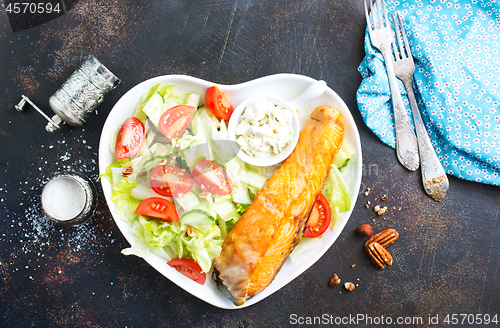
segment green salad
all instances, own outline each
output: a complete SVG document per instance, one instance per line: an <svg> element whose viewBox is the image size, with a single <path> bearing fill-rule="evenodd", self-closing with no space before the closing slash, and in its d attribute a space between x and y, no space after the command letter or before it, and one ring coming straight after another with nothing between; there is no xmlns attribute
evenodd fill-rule
<svg viewBox="0 0 500 328"><path fill-rule="evenodd" d="M124 220L130 222L131 247L123 250L123 254L144 257L149 253L154 253L169 261L175 259L190 259L195 261L204 273L210 271L213 259L219 255L224 239L277 167L262 168L249 165L237 157L228 138L227 117L206 105L200 105L200 95L177 92L176 86L159 83L152 88L139 99L133 116L127 119L110 140L110 151L115 154L116 160L100 175L112 183L112 200L117 214ZM351 202L341 171L353 156L352 148L344 144L336 158L323 189L323 194L329 203L333 217L344 211L350 210ZM207 91L204 102L210 104Z"/></svg>

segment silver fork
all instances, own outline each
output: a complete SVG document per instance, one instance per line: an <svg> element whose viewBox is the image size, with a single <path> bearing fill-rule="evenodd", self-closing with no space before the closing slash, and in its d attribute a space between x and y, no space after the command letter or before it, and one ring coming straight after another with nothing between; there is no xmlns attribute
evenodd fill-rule
<svg viewBox="0 0 500 328"><path fill-rule="evenodd" d="M443 199L447 192L449 185L448 179L432 145L424 125L416 100L413 89L412 80L415 68L411 51L400 15L396 11L398 25L393 15L391 14L397 41L400 51L393 40L392 45L396 60L393 62L395 74L403 83L406 88L411 107L416 130L421 164L421 170L424 189L434 200L439 201ZM401 39L401 35L404 42L404 46Z"/></svg>
<svg viewBox="0 0 500 328"><path fill-rule="evenodd" d="M379 0L375 0L375 8L371 5L373 0L364 0L364 9L371 42L383 55L388 75L394 112L394 116L396 133L396 149L398 160L403 166L412 171L416 170L419 165L419 157L416 137L403 103L400 92L394 72L391 45L394 39L388 18L384 0L381 0L383 9L380 9ZM367 1L369 4L373 25L371 24L370 17L367 6Z"/></svg>

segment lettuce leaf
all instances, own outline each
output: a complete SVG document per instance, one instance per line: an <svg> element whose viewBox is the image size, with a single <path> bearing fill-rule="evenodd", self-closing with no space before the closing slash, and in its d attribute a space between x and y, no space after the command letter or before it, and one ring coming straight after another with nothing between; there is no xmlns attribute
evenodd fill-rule
<svg viewBox="0 0 500 328"><path fill-rule="evenodd" d="M146 104L153 94L154 94L158 91L159 91L164 87L163 83L159 83L151 88L142 96L137 105L133 116L138 118L139 119L144 122L146 120L147 116L142 109Z"/></svg>
<svg viewBox="0 0 500 328"><path fill-rule="evenodd" d="M342 175L339 170L335 165L331 165L330 171L326 181L323 187L322 192L327 199L333 212L335 209L337 214L338 213L349 211L351 207L351 200L345 183L343 179Z"/></svg>
<svg viewBox="0 0 500 328"><path fill-rule="evenodd" d="M113 189L111 196L111 200L116 204L116 210L119 215L127 221L133 221L136 217L135 211L141 200L136 199L131 196L131 190L138 185L137 181L128 179L129 178L124 178L118 182Z"/></svg>
<svg viewBox="0 0 500 328"><path fill-rule="evenodd" d="M111 164L105 169L105 173L101 173L98 178L105 178L112 184L114 183L113 178L113 168L125 168L130 161L129 157L125 159L120 159Z"/></svg>
<svg viewBox="0 0 500 328"><path fill-rule="evenodd" d="M223 241L220 237L221 233L220 228L214 223L205 234L199 230L195 229L196 235L193 237L186 235L187 226L182 225L180 221L178 222L170 223L139 216L139 222L143 229L143 234L146 245L152 249L163 248L166 253L172 258L176 257L181 258L193 258L201 267L204 272L208 272L212 264L212 260L220 254L221 248ZM147 254L144 247L141 248L134 245L135 248L124 252L128 254L132 254L143 257Z"/></svg>

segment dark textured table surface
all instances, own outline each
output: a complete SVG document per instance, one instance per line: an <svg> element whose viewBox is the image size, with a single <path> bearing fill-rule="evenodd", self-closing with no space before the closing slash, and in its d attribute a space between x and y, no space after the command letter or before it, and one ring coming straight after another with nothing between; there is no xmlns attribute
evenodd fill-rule
<svg viewBox="0 0 500 328"><path fill-rule="evenodd" d="M0 15L0 171L0 327L269 327L288 326L319 317L335 326L377 326L389 317L395 322L398 317L416 323L407 326L444 326L445 315L460 314L500 316L500 188L450 178L450 190L443 202L437 203L424 194L419 171L411 174L398 164L394 151L380 142L364 124L357 108L355 93L361 81L357 68L363 57L364 18L361 1L325 0L287 1L108 1L83 0L65 2L63 15L33 27L23 26L24 19L10 19L4 9ZM128 245L112 218L99 185L99 204L93 218L77 228L56 227L45 218L40 207L41 188L51 174L71 170L81 172L97 181L98 143L102 127L114 103L133 86L149 78L166 74L185 74L222 84L236 84L276 73L296 73L323 80L343 98L355 119L361 138L364 168L361 188L353 213L340 237L320 260L284 288L251 307L239 310L218 309L192 296L168 280L140 258L123 256L120 251ZM45 120L31 107L21 114L13 108L24 93L49 114L48 99L91 52L123 81L81 128L64 127L52 134L45 132ZM391 248L395 264L383 270L375 269L362 249L364 239L355 235L353 230L362 223L371 223L376 231L390 227L399 230L400 238ZM377 203L383 194L388 195L386 216L378 216L364 205L368 202ZM349 293L340 285L330 288L327 283L335 272L344 281L355 281L357 288ZM350 316L364 320L336 322ZM363 190L371 187L371 194L364 197Z"/></svg>

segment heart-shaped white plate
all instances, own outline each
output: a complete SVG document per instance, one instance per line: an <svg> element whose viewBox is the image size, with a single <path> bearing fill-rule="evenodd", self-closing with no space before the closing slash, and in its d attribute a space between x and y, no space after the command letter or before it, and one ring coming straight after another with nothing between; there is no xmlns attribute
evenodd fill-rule
<svg viewBox="0 0 500 328"><path fill-rule="evenodd" d="M332 89L328 88L321 96L308 103L298 114L302 129L314 108L323 105L328 105L339 109L344 119L345 127L345 141L356 150L355 156L343 172L352 201L351 210L340 214L342 219L333 230L328 229L320 240L321 247L306 251L294 260L288 259L279 272L272 283L264 290L239 307L235 306L223 293L219 291L210 277L211 273L207 273L207 280L205 284L201 285L184 276L168 265L166 260L156 255L151 253L144 259L163 275L189 293L217 307L228 309L242 308L256 303L275 292L294 279L316 262L331 247L342 231L354 207L357 198L361 180L362 171L361 167L362 161L360 140L357 128L349 110L341 98ZM103 174L107 166L113 163L115 159L110 150L109 143L112 134L116 133L126 118L132 115L141 96L152 87L160 82L176 85L177 91L189 93L199 93L204 100L205 89L216 84L214 83L185 75L166 75L150 79L137 85L120 98L109 114L102 131L99 147L99 170ZM235 108L244 100L256 96L272 96L287 100L293 100L316 80L305 76L292 74L277 74L235 85L218 85ZM110 197L112 192L111 185L107 179L101 179L103 191L109 208L118 227L127 240L131 242L129 234L130 224L120 218L115 209L115 205Z"/></svg>

